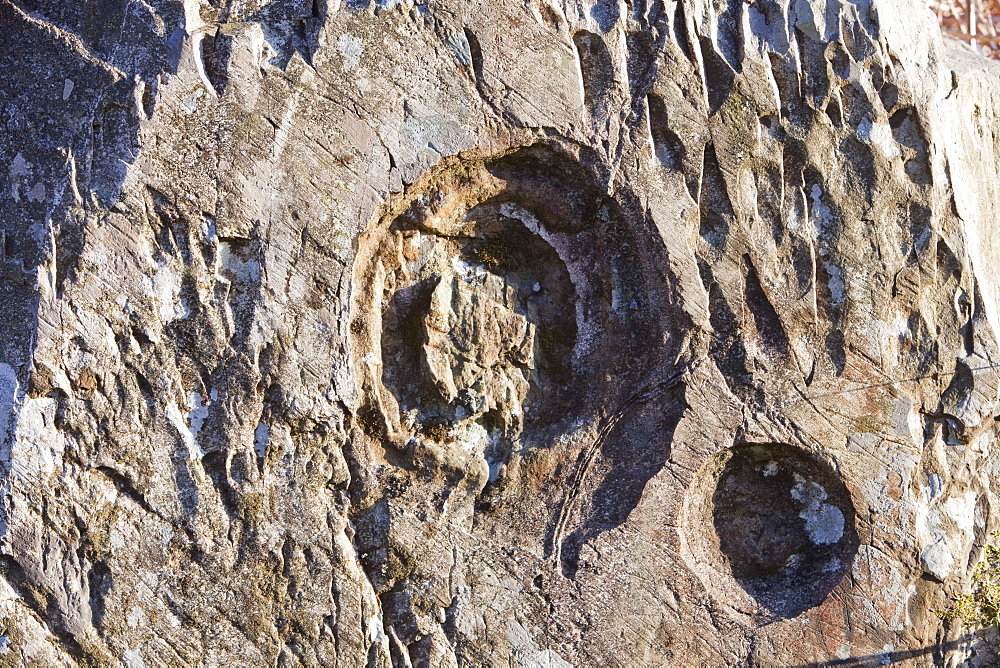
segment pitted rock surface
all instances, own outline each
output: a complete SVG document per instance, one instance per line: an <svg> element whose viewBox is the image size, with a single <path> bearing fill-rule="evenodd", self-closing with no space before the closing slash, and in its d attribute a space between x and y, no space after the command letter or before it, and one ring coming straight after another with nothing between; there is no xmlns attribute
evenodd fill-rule
<svg viewBox="0 0 1000 668"><path fill-rule="evenodd" d="M997 659L981 637L935 614L964 591L998 521L1000 203L1000 71L966 47L943 40L929 11L913 1L495 0L178 0L114 1L0 0L0 663L15 665L522 665L792 665L908 661L916 665L989 664Z"/></svg>

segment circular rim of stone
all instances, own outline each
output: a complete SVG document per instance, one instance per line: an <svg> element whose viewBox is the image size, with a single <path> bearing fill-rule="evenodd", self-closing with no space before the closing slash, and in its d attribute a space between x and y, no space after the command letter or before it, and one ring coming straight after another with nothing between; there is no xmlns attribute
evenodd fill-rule
<svg viewBox="0 0 1000 668"><path fill-rule="evenodd" d="M860 544L857 529L855 507L846 484L834 467L806 448L779 442L737 444L709 458L689 489L686 504L685 531L693 568L713 593L742 607L752 606L778 618L792 618L823 603L850 569Z"/></svg>

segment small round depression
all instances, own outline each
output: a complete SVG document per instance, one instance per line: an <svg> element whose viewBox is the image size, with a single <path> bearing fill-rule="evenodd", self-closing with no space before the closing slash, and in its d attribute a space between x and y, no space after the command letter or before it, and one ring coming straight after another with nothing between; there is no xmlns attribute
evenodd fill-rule
<svg viewBox="0 0 1000 668"><path fill-rule="evenodd" d="M834 470L802 449L784 444L748 444L734 447L719 476L712 500L712 516L721 551L729 561L734 577L747 592L772 613L785 617L794 616L821 603L850 566L858 546L853 506L848 491Z"/></svg>

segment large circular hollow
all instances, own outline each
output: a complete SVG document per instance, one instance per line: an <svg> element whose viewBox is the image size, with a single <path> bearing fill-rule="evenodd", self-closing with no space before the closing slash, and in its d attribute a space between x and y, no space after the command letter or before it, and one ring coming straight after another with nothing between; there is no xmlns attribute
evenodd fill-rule
<svg viewBox="0 0 1000 668"><path fill-rule="evenodd" d="M787 444L745 444L732 447L731 455L720 472L712 499L712 516L720 550L728 561L734 577L749 594L772 613L785 617L794 616L821 603L849 569L858 547L854 508L849 493L839 475L828 465L804 450Z"/></svg>
<svg viewBox="0 0 1000 668"><path fill-rule="evenodd" d="M392 228L412 250L413 259L408 262L382 315L381 357L384 361L382 381L402 406L420 409L421 419L434 429L443 424L450 425L478 412L473 396L491 384L488 376L465 373L479 389L466 388L455 378L457 396L443 396L427 358L428 347L440 342L429 340L428 320L435 308L433 295L443 281L456 285L446 291L458 303L457 291L467 297L453 314L454 303L443 305L450 330L437 337L447 340L450 366L475 368L481 361L475 356L484 349L498 349L486 371L524 376L527 394L515 400L532 406L523 417L526 427L549 417L551 399L569 379L577 326L573 307L576 297L567 268L551 245L516 218L504 214L499 205L479 204L466 212L467 228L463 235L445 236L399 226ZM502 337L513 319L522 320L529 326L527 350L514 351ZM495 324L497 310L502 310L505 321ZM518 207L506 206L508 213Z"/></svg>

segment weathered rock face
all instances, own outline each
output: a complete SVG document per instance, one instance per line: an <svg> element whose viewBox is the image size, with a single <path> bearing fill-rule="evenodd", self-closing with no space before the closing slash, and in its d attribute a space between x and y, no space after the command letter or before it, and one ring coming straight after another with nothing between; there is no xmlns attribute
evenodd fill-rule
<svg viewBox="0 0 1000 668"><path fill-rule="evenodd" d="M910 658L921 664L991 656L934 613L963 589L998 518L996 508L1000 268L998 69L959 47L944 47L928 12L906 2L613 2L402 0L63 2L1 1L0 185L0 440L3 464L0 662L54 665L518 665L773 664Z"/></svg>

